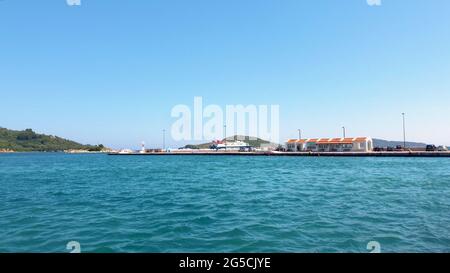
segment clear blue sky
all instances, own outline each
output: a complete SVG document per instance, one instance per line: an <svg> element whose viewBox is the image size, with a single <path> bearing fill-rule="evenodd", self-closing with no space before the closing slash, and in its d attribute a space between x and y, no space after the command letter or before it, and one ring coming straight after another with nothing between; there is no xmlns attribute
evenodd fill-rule
<svg viewBox="0 0 450 273"><path fill-rule="evenodd" d="M162 128L169 129L174 120L169 114L175 104L192 104L194 96L203 96L205 104L280 104L281 139L297 137L297 128L303 128L305 137L340 137L342 124L347 127L348 135L366 136L395 140L402 140L401 112L406 112L408 140L450 145L450 0L382 0L382 6L372 8L363 0L272 0L120 0L83 0L80 7L68 7L65 0L0 0L0 126L13 129L32 128L39 132L53 134L86 143L101 143L113 147L136 147L144 139L150 147L160 145ZM169 147L182 144L168 139Z"/></svg>

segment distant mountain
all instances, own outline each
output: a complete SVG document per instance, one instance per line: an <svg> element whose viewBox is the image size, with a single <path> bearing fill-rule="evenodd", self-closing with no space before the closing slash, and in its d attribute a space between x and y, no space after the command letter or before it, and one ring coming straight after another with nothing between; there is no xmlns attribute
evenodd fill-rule
<svg viewBox="0 0 450 273"><path fill-rule="evenodd" d="M270 146L277 147L278 145L262 139L248 136L244 136L234 135L236 136L232 136L225 138L227 139L225 140L230 142L233 141L242 141L248 144L253 147L258 148L259 148L263 146ZM197 144L190 144L185 146L184 148L197 149L206 149L210 148L213 144L213 142L207 142L209 143ZM222 139L223 142L225 139Z"/></svg>
<svg viewBox="0 0 450 273"><path fill-rule="evenodd" d="M389 147L403 146L405 142L401 141L390 141L379 139L373 139L373 143L374 147L386 148ZM409 148L425 148L427 144L426 143L410 142L406 142L406 146Z"/></svg>
<svg viewBox="0 0 450 273"><path fill-rule="evenodd" d="M35 133L32 129L28 129L21 131L10 130L5 128L0 128L0 150L11 150L19 152L50 151L79 150L100 151L106 148L102 145L95 146L91 145L85 145L55 136L40 134Z"/></svg>

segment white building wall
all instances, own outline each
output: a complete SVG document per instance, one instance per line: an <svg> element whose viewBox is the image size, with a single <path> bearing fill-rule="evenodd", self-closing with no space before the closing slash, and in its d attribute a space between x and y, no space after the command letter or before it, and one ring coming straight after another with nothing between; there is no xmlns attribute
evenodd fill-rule
<svg viewBox="0 0 450 273"><path fill-rule="evenodd" d="M330 150L341 152L345 151L360 152L369 152L373 150L373 142L372 138L368 137L363 142L361 138L359 138L357 143L357 138L354 138L352 146L345 149L344 144L340 145L332 144L324 145L325 149L322 150L327 151L332 151ZM317 143L309 142L304 143L294 142L289 142L285 144L288 150L294 152L301 151L313 151L315 152L320 150L319 145L322 145Z"/></svg>

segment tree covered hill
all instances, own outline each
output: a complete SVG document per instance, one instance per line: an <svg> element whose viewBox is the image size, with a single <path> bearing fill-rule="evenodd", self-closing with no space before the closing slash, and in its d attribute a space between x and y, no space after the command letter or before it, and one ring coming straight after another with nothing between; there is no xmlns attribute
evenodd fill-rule
<svg viewBox="0 0 450 273"><path fill-rule="evenodd" d="M258 138L246 136L242 136L234 135L236 136L231 136L226 138L227 141L231 142L239 140L245 142L251 146L257 148L259 148L265 145L269 145L275 147L279 145L269 142L269 141ZM184 148L197 149L209 149L213 143L214 142L208 142L210 143L196 144L190 144L185 146ZM221 139L223 141L226 139Z"/></svg>
<svg viewBox="0 0 450 273"><path fill-rule="evenodd" d="M104 145L85 145L55 136L40 134L35 133L32 129L28 129L21 131L11 130L0 127L0 150L11 150L19 152L23 152L44 151L48 152L70 150L77 150L100 151L104 149Z"/></svg>
<svg viewBox="0 0 450 273"><path fill-rule="evenodd" d="M401 141L391 141L380 139L373 139L374 147L379 147L383 148L390 147L403 146L405 142ZM411 148L424 148L428 145L426 143L412 142L406 142L406 147Z"/></svg>

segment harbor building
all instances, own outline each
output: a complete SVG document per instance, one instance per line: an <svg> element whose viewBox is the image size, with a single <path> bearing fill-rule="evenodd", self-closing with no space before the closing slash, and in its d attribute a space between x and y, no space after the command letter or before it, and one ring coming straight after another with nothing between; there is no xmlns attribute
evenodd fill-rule
<svg viewBox="0 0 450 273"><path fill-rule="evenodd" d="M357 137L355 138L326 138L304 139L291 139L287 141L286 146L287 150L291 152L369 152L373 150L373 142L372 138L368 137Z"/></svg>

